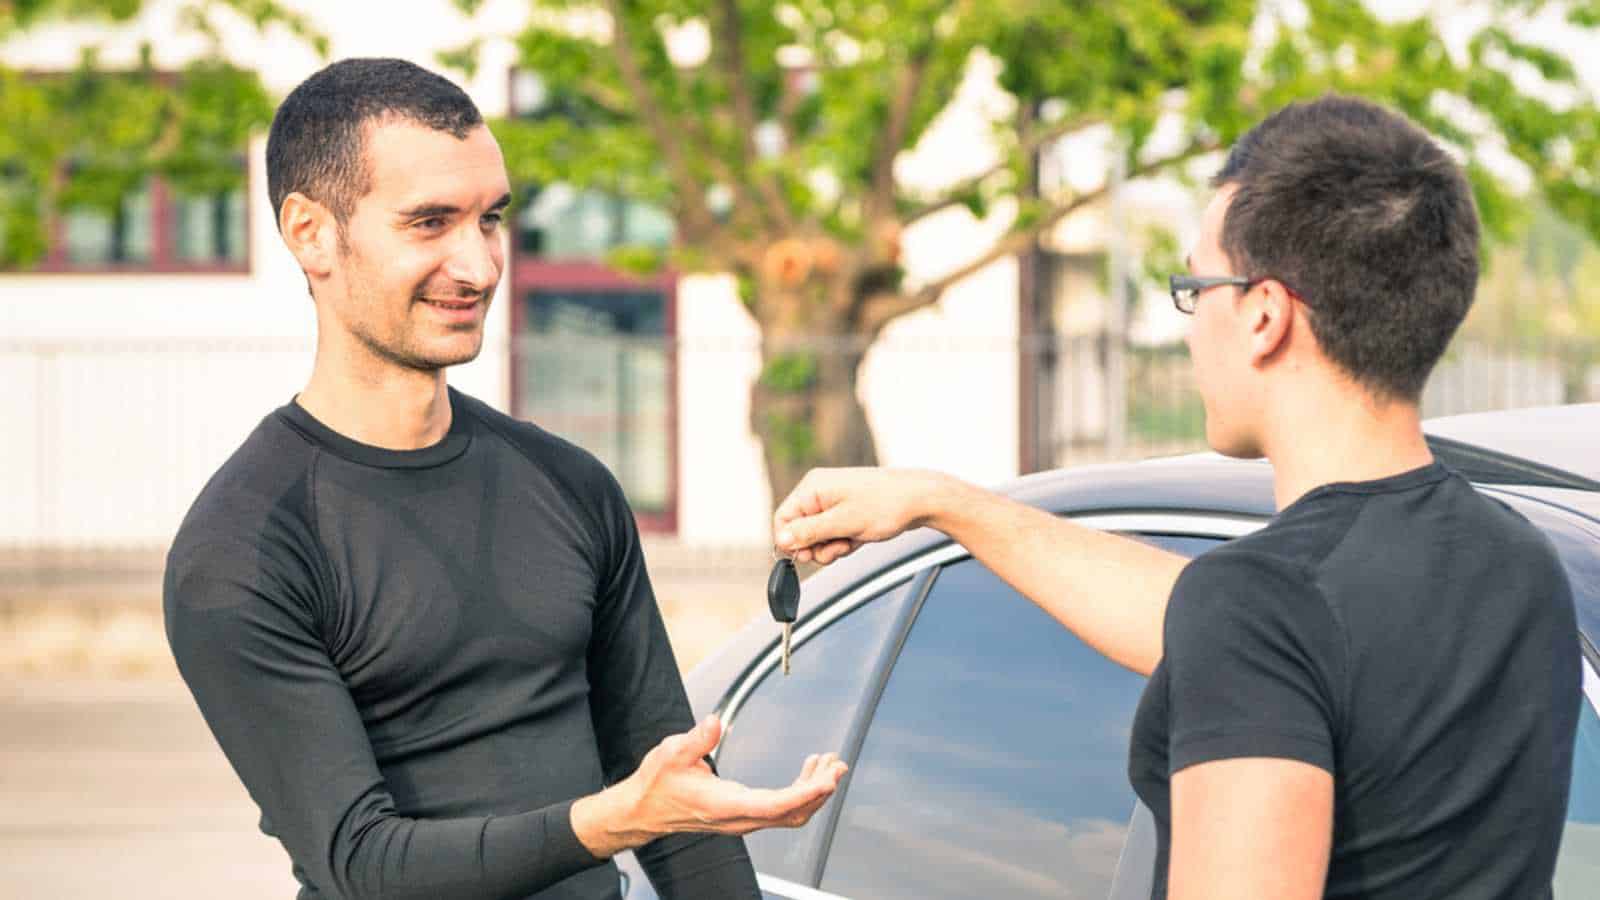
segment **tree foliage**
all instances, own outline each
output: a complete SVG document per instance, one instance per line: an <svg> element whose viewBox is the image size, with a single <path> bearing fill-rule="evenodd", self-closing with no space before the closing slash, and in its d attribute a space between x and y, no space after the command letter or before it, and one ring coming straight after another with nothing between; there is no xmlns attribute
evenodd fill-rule
<svg viewBox="0 0 1600 900"><path fill-rule="evenodd" d="M281 25L325 51L327 42L305 19L269 0L200 0L182 9L184 25L212 38L211 51L174 72L157 71L147 44L133 67L105 67L95 47L84 47L73 70L58 72L21 72L0 65L0 267L19 268L37 262L46 253L49 215L71 206L114 210L123 196L154 175L178 192L215 193L241 185L245 173L240 161L249 136L268 125L275 104L255 73L222 60L216 39L216 16L239 16L258 28ZM59 21L101 21L113 25L127 23L143 11L143 0L16 0L0 4L0 39Z"/></svg>
<svg viewBox="0 0 1600 900"><path fill-rule="evenodd" d="M958 279L1032 245L1042 231L1104 196L1107 187L1041 189L1033 165L1040 148L1096 130L1114 134L1132 179L1174 172L1196 156L1226 147L1254 123L1288 102L1335 91L1370 97L1406 113L1453 147L1465 165L1490 236L1511 237L1529 204L1514 184L1519 175L1540 202L1591 235L1600 236L1600 114L1567 58L1522 37L1536 18L1555 16L1599 39L1600 3L1497 0L1439 8L1398 22L1348 0L1124 0L954 0L604 0L600 3L545 0L517 41L521 65L541 76L549 115L495 123L516 178L609 190L665 206L677 222L676 266L733 273L763 333L766 370L754 388L752 426L764 440L775 493L808 464L872 462L875 454L853 391L862 348L899 316L932 304ZM897 164L949 107L975 64L995 66L1006 101L986 111L991 164L931 190L898 177ZM979 217L1003 215L1010 228L989 246L967 248L942 275L908 284L900 260L900 234L929 215L960 207ZM1452 46L1441 22L1463 13L1481 23ZM832 350L803 366L795 358L819 338L833 339ZM707 52L673 54L698 44Z"/></svg>

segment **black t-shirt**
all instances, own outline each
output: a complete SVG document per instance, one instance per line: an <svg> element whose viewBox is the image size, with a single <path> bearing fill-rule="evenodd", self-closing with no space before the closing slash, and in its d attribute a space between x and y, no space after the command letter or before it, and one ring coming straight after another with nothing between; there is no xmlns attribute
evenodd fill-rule
<svg viewBox="0 0 1600 900"><path fill-rule="evenodd" d="M661 739L694 723L647 576L632 516L616 481L594 457L528 423L515 421L452 389L450 431L439 444L413 451L390 451L347 440L292 403L270 414L204 488L180 530L167 561L165 600L168 633L179 668L226 755L262 812L262 829L280 839L292 858L302 897L617 899L619 872L589 854L573 833L569 812L572 801L627 776ZM738 838L680 835L640 848L638 858L665 898L758 897L753 870Z"/></svg>
<svg viewBox="0 0 1600 900"><path fill-rule="evenodd" d="M1321 486L1286 508L1263 530L1217 548L1192 561L1176 583L1166 615L1163 659L1148 682L1136 716L1130 752L1130 780L1156 821L1158 848L1154 898L1165 898L1170 837L1170 776L1186 767L1220 759L1256 756L1293 759L1323 768L1334 775L1334 833L1325 896L1393 900L1548 897L1566 805L1582 683L1571 588L1545 536L1513 511L1479 494L1461 476L1435 464L1382 480Z"/></svg>

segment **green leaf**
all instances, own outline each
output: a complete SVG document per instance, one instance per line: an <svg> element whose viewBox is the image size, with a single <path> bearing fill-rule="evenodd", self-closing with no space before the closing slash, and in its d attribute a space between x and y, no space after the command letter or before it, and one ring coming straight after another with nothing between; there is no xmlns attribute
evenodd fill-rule
<svg viewBox="0 0 1600 900"><path fill-rule="evenodd" d="M482 43L482 39L474 39L466 44L450 49L442 50L435 53L435 58L441 66L458 71L470 79L476 76L479 63L479 56Z"/></svg>

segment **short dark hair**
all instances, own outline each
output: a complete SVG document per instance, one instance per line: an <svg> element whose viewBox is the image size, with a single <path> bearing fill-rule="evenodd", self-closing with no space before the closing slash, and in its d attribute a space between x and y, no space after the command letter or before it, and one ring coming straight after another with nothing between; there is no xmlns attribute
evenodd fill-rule
<svg viewBox="0 0 1600 900"><path fill-rule="evenodd" d="M365 129L369 123L393 117L464 138L484 121L476 105L461 88L444 78L405 60L389 58L354 58L336 62L320 70L296 87L278 107L269 132L266 156L269 194L276 218L287 195L297 191L329 208L342 228L353 211L356 201L371 189L371 173L365 157Z"/></svg>
<svg viewBox="0 0 1600 900"><path fill-rule="evenodd" d="M1401 115L1365 100L1331 95L1283 108L1246 133L1232 149L1213 185L1238 187L1224 217L1221 246L1239 275L1279 279L1307 303L1312 333L1330 359L1381 398L1417 401L1426 380L1473 302L1479 267L1479 223L1470 187L1461 169L1428 134Z"/></svg>

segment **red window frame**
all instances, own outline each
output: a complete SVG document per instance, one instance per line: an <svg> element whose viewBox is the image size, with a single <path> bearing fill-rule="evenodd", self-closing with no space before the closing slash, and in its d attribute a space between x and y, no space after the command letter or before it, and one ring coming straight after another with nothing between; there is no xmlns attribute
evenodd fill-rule
<svg viewBox="0 0 1600 900"><path fill-rule="evenodd" d="M252 269L254 230L254 176L250 169L248 159L244 159L245 172L244 253L238 261L197 262L178 259L175 255L170 229L176 214L172 189L158 176L152 175L149 182L151 214L151 253L148 262L75 263L67 257L64 217L59 210L52 213L47 226L50 234L49 249L37 265L28 270L14 270L12 274L84 275L89 274L147 275L200 274L248 274Z"/></svg>
<svg viewBox="0 0 1600 900"><path fill-rule="evenodd" d="M531 292L540 290L617 291L646 289L660 291L664 298L665 341L669 349L667 356L667 405L666 419L668 455L667 499L662 512L635 511L635 518L641 533L674 534L678 531L679 489L678 369L677 336L677 274L668 271L653 277L633 277L596 261L554 260L517 253L514 248L511 270L511 305L509 342L510 410L522 409L522 373L517 341L526 325L523 299Z"/></svg>

